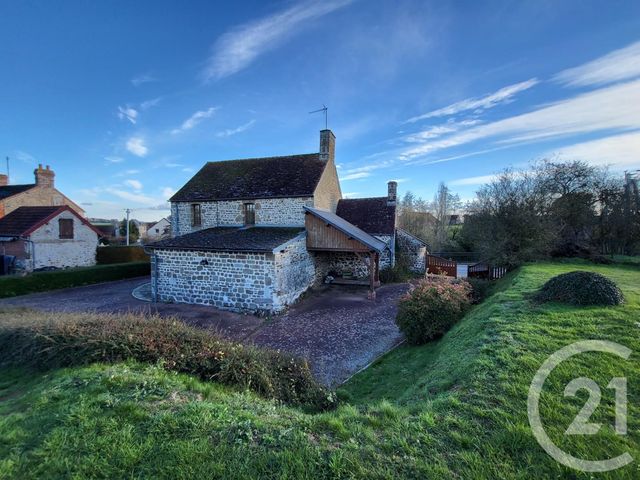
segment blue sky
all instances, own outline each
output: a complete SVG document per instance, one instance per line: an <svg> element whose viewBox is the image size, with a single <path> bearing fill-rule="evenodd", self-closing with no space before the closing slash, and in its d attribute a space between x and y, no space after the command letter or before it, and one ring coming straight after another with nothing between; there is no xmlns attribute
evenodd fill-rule
<svg viewBox="0 0 640 480"><path fill-rule="evenodd" d="M318 131L325 125L321 114L308 114L326 103L329 109L329 125L337 137L337 159L343 192L351 196L384 195L388 179L400 180L400 194L407 190L431 199L439 181L445 181L464 198L471 198L480 184L505 166L524 166L529 160L551 156L611 165L614 170L640 168L640 1L452 1L400 0L248 1L225 2L195 1L24 2L0 1L0 154L11 158L12 183L28 183L38 162L53 166L58 187L85 208L89 216L122 217L124 207L135 208L135 216L149 221L168 214L166 199L207 161L318 151Z"/></svg>

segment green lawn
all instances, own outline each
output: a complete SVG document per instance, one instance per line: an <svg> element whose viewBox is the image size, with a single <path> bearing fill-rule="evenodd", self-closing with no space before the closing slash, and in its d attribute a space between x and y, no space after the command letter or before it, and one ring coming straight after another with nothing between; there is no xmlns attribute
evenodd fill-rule
<svg viewBox="0 0 640 480"><path fill-rule="evenodd" d="M597 266L584 262L529 265L504 280L497 293L476 308L439 342L420 347L402 347L387 355L340 390L343 403L335 412L310 415L251 395L164 371L161 367L136 364L98 365L34 375L22 370L0 371L0 478L256 478L520 478L640 478L638 462L608 474L583 474L557 464L540 448L531 433L526 414L528 388L534 373L551 352L577 340L608 339L636 349L640 335L640 268L630 265ZM636 460L640 459L640 367L636 351L628 361L601 354L583 354L556 368L547 381L541 403L542 420L551 438L572 455L596 460L629 451ZM557 305L539 306L530 303L527 296L553 275L579 268L600 272L615 280L624 291L628 303L614 308L574 308ZM575 398L563 398L564 385L577 376L591 376L602 388L602 402L591 419L604 424L598 435L589 437L561 435L587 399L584 390ZM629 387L628 436L613 433L613 391L604 388L613 376L627 376Z"/></svg>
<svg viewBox="0 0 640 480"><path fill-rule="evenodd" d="M148 275L150 274L150 263L144 262L136 262L72 268L61 270L37 272L24 276L16 275L0 276L0 298L10 297L32 293L86 285Z"/></svg>

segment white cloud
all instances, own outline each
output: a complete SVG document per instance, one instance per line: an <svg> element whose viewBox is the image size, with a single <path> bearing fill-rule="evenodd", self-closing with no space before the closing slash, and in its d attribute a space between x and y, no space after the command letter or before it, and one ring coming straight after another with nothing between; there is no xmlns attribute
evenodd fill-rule
<svg viewBox="0 0 640 480"><path fill-rule="evenodd" d="M116 177L122 177L126 176L135 175L141 173L141 171L137 169L129 169L117 173L113 176Z"/></svg>
<svg viewBox="0 0 640 480"><path fill-rule="evenodd" d="M218 137L227 137L232 136L245 131L252 127L255 122L255 120L250 120L250 121L236 128L232 129L227 129L223 131L216 133L217 138Z"/></svg>
<svg viewBox="0 0 640 480"><path fill-rule="evenodd" d="M117 156L105 156L104 158L106 161L107 162L111 164L120 163L124 161L124 158Z"/></svg>
<svg viewBox="0 0 640 480"><path fill-rule="evenodd" d="M448 182L449 186L459 186L480 185L488 183L496 179L496 175L492 174L490 175L486 175L471 177L462 178L458 179Z"/></svg>
<svg viewBox="0 0 640 480"><path fill-rule="evenodd" d="M151 75L147 73L148 74L140 74L135 76L131 79L131 83L136 87L146 83L154 82L158 81L157 78L156 78Z"/></svg>
<svg viewBox="0 0 640 480"><path fill-rule="evenodd" d="M455 132L463 128L473 126L482 122L476 119L469 119L457 122L451 119L444 124L431 126L417 133L411 134L404 137L404 141L411 143L421 143L428 140L440 137L447 134Z"/></svg>
<svg viewBox="0 0 640 480"><path fill-rule="evenodd" d="M118 105L118 117L122 120L127 120L133 124L136 124L137 119L138 115L138 111L128 105L124 107Z"/></svg>
<svg viewBox="0 0 640 480"><path fill-rule="evenodd" d="M626 47L615 51L580 66L565 70L554 76L554 80L567 85L577 87L581 86L602 85L613 82L630 79L640 76L640 41L632 44Z"/></svg>
<svg viewBox="0 0 640 480"><path fill-rule="evenodd" d="M142 190L143 186L141 182L137 180L133 179L128 179L124 181L124 184L129 186L133 188L135 190Z"/></svg>
<svg viewBox="0 0 640 480"><path fill-rule="evenodd" d="M122 199L132 203L147 206L155 206L161 203L158 198L149 197L140 193L132 193L128 191L123 190L111 187L106 189L107 192L112 194Z"/></svg>
<svg viewBox="0 0 640 480"><path fill-rule="evenodd" d="M319 18L351 3L353 0L325 0L323 1L306 1L293 6L285 10L240 26L222 35L213 46L213 51L202 74L205 81L215 80L229 76L249 66L256 58L279 45L290 35L300 28L304 22Z"/></svg>
<svg viewBox="0 0 640 480"><path fill-rule="evenodd" d="M445 149L462 145L476 141L496 137L503 143L513 144L573 134L581 134L606 130L627 130L640 128L640 116L636 105L640 105L640 79L632 82L610 86L563 100L531 112L474 127L440 140L426 143L403 151L399 158L406 160L422 156Z"/></svg>
<svg viewBox="0 0 640 480"><path fill-rule="evenodd" d="M367 177L371 176L371 172L362 171L360 172L352 173L341 177L340 179L343 181L347 181L351 180L367 178Z"/></svg>
<svg viewBox="0 0 640 480"><path fill-rule="evenodd" d="M181 169L183 170L181 171L188 173L190 173L194 172L194 169L190 167L185 167Z"/></svg>
<svg viewBox="0 0 640 480"><path fill-rule="evenodd" d="M20 150L15 150L14 153L13 158L14 158L22 162L30 165L34 165L37 161L35 157L28 153L24 151Z"/></svg>
<svg viewBox="0 0 640 480"><path fill-rule="evenodd" d="M640 131L635 132L611 136L567 146L553 152L549 152L549 155L557 154L562 158L568 160L579 160L587 162L594 165L610 165L615 168L640 168Z"/></svg>
<svg viewBox="0 0 640 480"><path fill-rule="evenodd" d="M344 193L343 196L345 198L355 198L362 194L359 192L346 192L348 193Z"/></svg>
<svg viewBox="0 0 640 480"><path fill-rule="evenodd" d="M162 190L162 195L163 199L167 200L171 197L176 193L176 192L177 191L170 187L164 187Z"/></svg>
<svg viewBox="0 0 640 480"><path fill-rule="evenodd" d="M143 157L147 155L148 151L148 147L145 144L145 140L141 137L132 137L126 141L126 149L131 153L139 157Z"/></svg>
<svg viewBox="0 0 640 480"><path fill-rule="evenodd" d="M162 100L162 97L158 97L145 101L140 104L140 109L143 110L148 110L148 109L158 105Z"/></svg>
<svg viewBox="0 0 640 480"><path fill-rule="evenodd" d="M457 102L445 107L417 116L410 118L405 122L412 123L429 118L447 116L470 110L480 111L492 108L500 104L512 101L515 95L534 86L540 82L535 78L502 88L494 93L478 98L470 98Z"/></svg>
<svg viewBox="0 0 640 480"><path fill-rule="evenodd" d="M211 107L206 110L198 111L185 120L180 127L172 130L171 133L175 135L191 129L193 128L204 120L213 116L218 107Z"/></svg>

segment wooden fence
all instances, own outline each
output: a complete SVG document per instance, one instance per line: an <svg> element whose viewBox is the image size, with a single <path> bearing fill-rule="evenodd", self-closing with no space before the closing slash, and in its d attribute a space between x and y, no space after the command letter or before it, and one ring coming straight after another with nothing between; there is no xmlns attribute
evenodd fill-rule
<svg viewBox="0 0 640 480"><path fill-rule="evenodd" d="M507 273L507 269L504 267L494 267L487 264L483 262L468 266L468 278L479 278L493 280L502 278Z"/></svg>
<svg viewBox="0 0 640 480"><path fill-rule="evenodd" d="M428 274L442 274L453 277L457 277L457 262L440 257L432 255L427 255L426 262L427 267L425 272Z"/></svg>

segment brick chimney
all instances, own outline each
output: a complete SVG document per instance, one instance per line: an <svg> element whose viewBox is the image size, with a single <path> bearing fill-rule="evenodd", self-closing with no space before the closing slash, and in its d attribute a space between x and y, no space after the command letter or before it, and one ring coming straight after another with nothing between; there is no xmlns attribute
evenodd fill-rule
<svg viewBox="0 0 640 480"><path fill-rule="evenodd" d="M320 159L333 162L335 159L335 141L336 137L331 130L325 129L320 132Z"/></svg>
<svg viewBox="0 0 640 480"><path fill-rule="evenodd" d="M37 169L34 170L36 185L50 188L54 188L54 179L55 175L48 165L43 169L41 164L39 164Z"/></svg>
<svg viewBox="0 0 640 480"><path fill-rule="evenodd" d="M395 181L389 181L388 184L388 192L387 203L390 207L392 205L396 205L397 197L397 182Z"/></svg>
<svg viewBox="0 0 640 480"><path fill-rule="evenodd" d="M8 176L4 174L0 174L0 186L7 186L8 184Z"/></svg>

